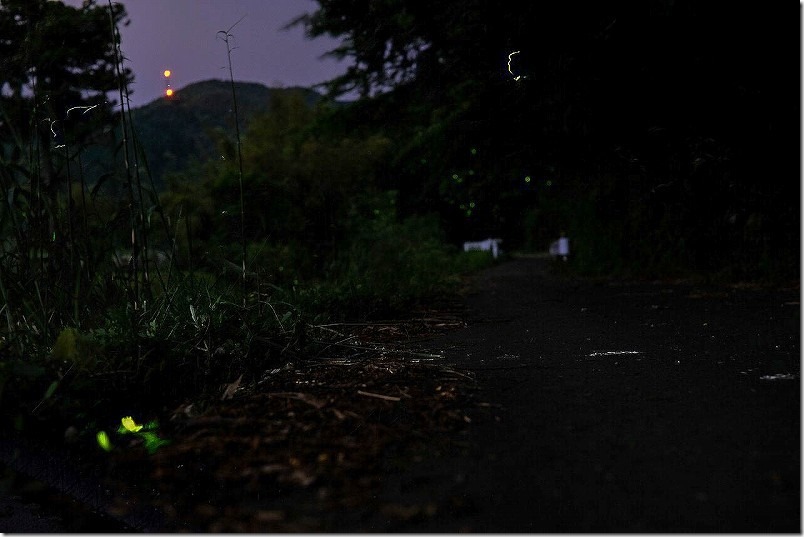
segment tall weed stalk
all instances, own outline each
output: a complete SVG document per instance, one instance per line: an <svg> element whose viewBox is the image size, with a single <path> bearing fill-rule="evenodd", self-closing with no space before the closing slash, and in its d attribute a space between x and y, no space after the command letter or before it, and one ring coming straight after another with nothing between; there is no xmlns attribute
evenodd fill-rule
<svg viewBox="0 0 804 537"><path fill-rule="evenodd" d="M242 272L241 281L243 297L243 305L246 305L247 290L246 283L247 279L246 258L247 246L246 248L245 222L242 154L236 91L235 88L231 55L232 50L231 43L232 35L230 31L246 17L244 16L229 28L218 32L218 37L222 39L226 45L228 65L232 95L235 131L236 137L238 161L239 198L240 212L240 223L242 266Z"/></svg>
<svg viewBox="0 0 804 537"><path fill-rule="evenodd" d="M80 122L72 122L71 116L82 116L100 105L73 107L65 111L57 108L49 94L43 94L38 80L34 76L30 83L32 103L27 122L29 135L23 135L8 110L0 110L5 143L0 149L0 187L5 194L0 210L0 294L5 327L0 334L0 354L11 352L19 356L42 355L48 352L56 334L64 327L80 328L101 320L106 307L117 299L108 286L115 288L122 283L112 267L110 239L97 230L110 228L109 208L104 216L96 203L100 185L114 172L104 173L94 186L88 185L82 160L86 141L80 134ZM144 190L136 164L132 174L131 131L123 106L128 102L128 91L111 0L109 16L115 55L115 65L121 109L123 163L130 218L131 254L130 272L123 282L129 289L129 306L137 312L150 291L148 268L148 226ZM28 39L34 39L37 31L32 25ZM30 65L35 65L35 57L27 58ZM104 200L111 207L115 200Z"/></svg>
<svg viewBox="0 0 804 537"><path fill-rule="evenodd" d="M120 52L117 29L114 24L112 1L108 0L111 32L115 53L115 69L118 80L118 90L120 102L120 118L122 138L123 161L125 173L125 183L129 199L131 242L131 261L129 265L129 278L134 288L131 298L133 308L136 312L139 308L141 299L140 294L138 273L139 263L139 251L137 238L138 234L135 212L136 204L130 166L128 135L129 130L125 110L125 98L127 93L121 67L122 63L122 56Z"/></svg>

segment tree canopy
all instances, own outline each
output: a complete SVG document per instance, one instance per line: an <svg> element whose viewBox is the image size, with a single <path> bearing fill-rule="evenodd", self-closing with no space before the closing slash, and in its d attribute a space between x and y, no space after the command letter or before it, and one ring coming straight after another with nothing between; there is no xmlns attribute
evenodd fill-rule
<svg viewBox="0 0 804 537"><path fill-rule="evenodd" d="M597 244L617 257L638 261L659 248L701 268L734 255L767 256L770 249L796 250L798 210L786 200L798 199L795 123L799 108L795 85L776 64L792 67L797 58L795 15L774 4L759 8L716 1L703 3L685 0L538 2L505 5L487 0L432 2L349 0L319 0L319 10L298 19L310 37L328 34L343 41L331 54L352 61L352 68L328 84L334 95L354 89L372 98L360 108L361 117L387 120L401 146L394 169L405 206L432 209L449 216L454 238L501 233L521 244L535 233L541 242L567 228L598 257ZM536 228L524 230L528 218Z"/></svg>
<svg viewBox="0 0 804 537"><path fill-rule="evenodd" d="M109 6L98 5L95 0L87 0L80 9L56 1L42 0L0 0L0 111L5 116L4 127L0 132L2 139L10 139L12 127L24 141L32 134L30 127L36 125L43 138L55 145L63 141L65 123L84 115L90 106L97 107L89 117L104 117L108 123L112 102L108 94L118 89L120 80L127 85L133 78L131 71L120 66L117 47L120 38L117 28L125 19L126 13L122 4L114 3Z"/></svg>
<svg viewBox="0 0 804 537"><path fill-rule="evenodd" d="M96 265L107 250L99 248L98 241L108 240L108 222L90 218L87 200L90 185L80 155L90 142L111 141L114 99L112 91L120 95L132 80L131 71L123 68L119 47L118 25L124 22L126 13L121 3L99 5L93 0L86 0L80 9L50 0L0 0L0 185L4 201L0 208L0 260L5 278L3 296L9 308L27 301L32 288L36 288L42 304L69 304L63 309L79 319L78 290L94 281ZM104 171L108 177L115 174L114 163L109 163ZM46 334L49 321L43 321L41 330Z"/></svg>

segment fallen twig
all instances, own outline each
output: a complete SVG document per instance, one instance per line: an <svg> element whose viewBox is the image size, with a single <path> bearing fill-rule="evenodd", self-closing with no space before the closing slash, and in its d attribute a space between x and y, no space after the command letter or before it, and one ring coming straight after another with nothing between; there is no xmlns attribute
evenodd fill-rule
<svg viewBox="0 0 804 537"><path fill-rule="evenodd" d="M401 401L401 397L390 396L368 392L363 391L358 389L357 393L360 395L377 398L383 400L395 402Z"/></svg>
<svg viewBox="0 0 804 537"><path fill-rule="evenodd" d="M442 368L439 372L454 374L467 379L470 380L475 381L472 377L459 372L452 369L446 368Z"/></svg>

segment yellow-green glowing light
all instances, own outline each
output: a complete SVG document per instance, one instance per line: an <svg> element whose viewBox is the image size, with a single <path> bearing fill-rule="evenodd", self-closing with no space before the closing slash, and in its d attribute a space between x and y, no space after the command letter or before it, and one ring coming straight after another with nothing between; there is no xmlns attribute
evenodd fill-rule
<svg viewBox="0 0 804 537"><path fill-rule="evenodd" d="M126 431L131 432L138 432L144 427L136 423L130 415L121 419L122 426Z"/></svg>
<svg viewBox="0 0 804 537"><path fill-rule="evenodd" d="M99 431L96 436L97 441L99 446L105 451L111 451L112 447L111 443L107 434L105 431Z"/></svg>

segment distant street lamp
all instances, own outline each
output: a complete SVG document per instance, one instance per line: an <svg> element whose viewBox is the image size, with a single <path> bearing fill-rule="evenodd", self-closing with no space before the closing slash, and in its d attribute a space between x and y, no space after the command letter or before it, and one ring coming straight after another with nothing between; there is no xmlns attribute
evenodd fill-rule
<svg viewBox="0 0 804 537"><path fill-rule="evenodd" d="M170 85L170 80L171 72L169 69L165 69L167 70L164 70L163 74L165 78L165 93L166 97L172 97L172 96L174 92Z"/></svg>

